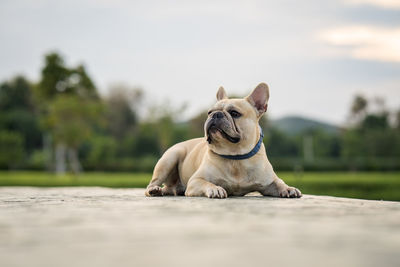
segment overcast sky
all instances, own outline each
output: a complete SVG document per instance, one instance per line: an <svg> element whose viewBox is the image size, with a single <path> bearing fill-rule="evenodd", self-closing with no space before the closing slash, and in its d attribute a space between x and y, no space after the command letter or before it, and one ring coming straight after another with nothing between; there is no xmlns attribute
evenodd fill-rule
<svg viewBox="0 0 400 267"><path fill-rule="evenodd" d="M182 117L186 118L211 105L215 100L215 93L219 86L223 85L229 94L245 95L260 82L267 82L270 87L269 113L274 118L290 115L301 115L337 123L344 123L353 96L358 92L370 97L380 96L385 98L388 107L400 109L400 0L337 0L223 1L212 0L194 1L180 1L150 0L145 1L105 0L100 1L88 0L0 0L0 81L22 74L33 80L37 80L43 63L43 55L50 51L59 51L69 65L84 64L101 92L106 95L109 86L115 83L124 83L131 86L139 86L145 90L148 103L168 101L175 105L189 104Z"/></svg>

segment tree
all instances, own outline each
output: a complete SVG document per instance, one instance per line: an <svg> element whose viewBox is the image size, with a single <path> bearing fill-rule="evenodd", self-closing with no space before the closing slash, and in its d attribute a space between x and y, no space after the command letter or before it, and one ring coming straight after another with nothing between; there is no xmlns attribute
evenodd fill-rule
<svg viewBox="0 0 400 267"><path fill-rule="evenodd" d="M343 135L342 155L347 158L352 157L370 158L385 157L397 157L399 153L397 148L400 143L400 135L391 126L389 122L389 111L385 109L384 100L380 98L376 98L375 101L377 108L366 111L367 101L366 99L361 99L358 95L354 100L351 112L353 114L358 114L362 111L363 115L358 117L358 122L354 125L346 130Z"/></svg>
<svg viewBox="0 0 400 267"><path fill-rule="evenodd" d="M398 110L395 114L395 127L398 128L396 129L400 131L400 110Z"/></svg>
<svg viewBox="0 0 400 267"><path fill-rule="evenodd" d="M282 132L275 128L268 128L265 132L264 142L266 147L267 153L269 157L295 157L299 156L299 149L294 139L288 136Z"/></svg>
<svg viewBox="0 0 400 267"><path fill-rule="evenodd" d="M56 155L58 164L57 168L59 172L65 172L65 157L67 153L70 162L72 171L75 173L79 173L81 169L78 157L78 149L81 144L91 136L93 125L98 123L99 114L102 112L102 107L96 102L92 100L87 100L76 96L71 95L69 96L57 96L52 102L49 108L49 112L44 123L51 132L57 147Z"/></svg>
<svg viewBox="0 0 400 267"><path fill-rule="evenodd" d="M109 95L106 97L105 102L107 109L106 116L107 114L107 127L109 131L115 138L119 139L123 138L134 130L139 120L138 115L138 111L143 94L142 89L132 88L122 85L118 85L110 88Z"/></svg>
<svg viewBox="0 0 400 267"><path fill-rule="evenodd" d="M85 98L90 98L94 99L98 98L98 94L95 85L88 75L83 65L79 65L75 68L68 68L60 55L56 53L50 53L45 56L45 63L41 73L41 78L36 89L36 93L40 100L51 100L59 94L69 94L79 96Z"/></svg>
<svg viewBox="0 0 400 267"><path fill-rule="evenodd" d="M90 145L90 149L89 153L87 157L87 162L93 166L101 166L114 160L116 156L117 145L115 139L109 136L95 136L90 138L89 145Z"/></svg>
<svg viewBox="0 0 400 267"><path fill-rule="evenodd" d="M367 112L368 102L366 98L361 95L356 95L352 103L351 107L350 118L350 122L353 124L358 124L365 116Z"/></svg>
<svg viewBox="0 0 400 267"><path fill-rule="evenodd" d="M44 128L52 134L55 145L55 149L56 173L64 173L66 169L66 156L67 154L71 164L71 168L74 173L78 173L81 169L78 156L78 149L82 142L90 136L93 126L99 122L99 115L102 109L100 100L95 86L85 70L84 66L80 65L75 68L68 68L65 64L61 56L56 53L51 53L45 56L45 63L42 72L41 78L36 88L36 98L38 102L43 103L41 113Z"/></svg>
<svg viewBox="0 0 400 267"><path fill-rule="evenodd" d="M205 111L200 112L189 121L190 132L190 136L191 138L198 137L202 137L205 135L204 130L204 125L208 115L207 114L207 110L203 110Z"/></svg>
<svg viewBox="0 0 400 267"><path fill-rule="evenodd" d="M378 114L367 114L363 120L361 122L360 129L361 129L365 131L376 130L384 130L389 128L389 114L386 112Z"/></svg>
<svg viewBox="0 0 400 267"><path fill-rule="evenodd" d="M21 134L17 132L5 131L3 129L0 133L0 167L6 167L11 168L17 166L22 160L24 155L23 138Z"/></svg>
<svg viewBox="0 0 400 267"><path fill-rule="evenodd" d="M367 108L368 104L367 100L362 96L361 95L357 95L354 99L351 108L351 114L355 116L361 113L365 113Z"/></svg>
<svg viewBox="0 0 400 267"><path fill-rule="evenodd" d="M56 53L51 53L46 55L45 56L45 63L43 68L41 72L41 79L37 87L37 93L39 98L44 99L52 99L59 92L64 92L67 87L67 82L69 77L70 71L66 67L64 61L61 56Z"/></svg>
<svg viewBox="0 0 400 267"><path fill-rule="evenodd" d="M158 142L160 149L161 153L165 152L167 149L177 141L176 136L178 132L176 123L178 115L181 114L186 107L186 105L181 105L183 106L177 108L173 107L167 102L161 105L157 106L152 106L150 109L150 115L148 120L153 126L154 131L157 135L159 142Z"/></svg>
<svg viewBox="0 0 400 267"><path fill-rule="evenodd" d="M34 106L32 94L32 86L23 76L18 76L8 81L5 82L0 85L0 129L15 132L20 134L23 141L25 151L30 153L35 149L40 148L42 143L41 132L39 128L39 124ZM4 150L2 153L6 153Z"/></svg>
<svg viewBox="0 0 400 267"><path fill-rule="evenodd" d="M17 76L10 81L2 83L0 86L0 110L3 112L8 111L14 109L22 109L26 110L33 111L32 95L32 91L31 86L25 78L21 76Z"/></svg>
<svg viewBox="0 0 400 267"><path fill-rule="evenodd" d="M124 140L125 149L124 150L128 153L136 157L153 156L159 157L163 153L160 150L159 140L157 131L154 126L154 123L146 122L142 122L139 126L133 137L133 135L129 137Z"/></svg>

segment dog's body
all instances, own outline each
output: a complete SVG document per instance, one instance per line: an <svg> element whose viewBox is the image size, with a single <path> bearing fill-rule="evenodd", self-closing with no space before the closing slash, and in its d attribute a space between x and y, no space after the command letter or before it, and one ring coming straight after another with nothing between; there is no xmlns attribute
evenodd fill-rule
<svg viewBox="0 0 400 267"><path fill-rule="evenodd" d="M269 90L267 85L262 83L247 97L243 99L228 99L223 88L218 89L217 97L218 101L209 112L209 116L205 124L205 138L192 139L175 145L166 151L155 167L152 179L146 190L146 196L178 195L195 196L206 196L212 198L224 198L228 196L242 196L250 192L257 191L264 195L286 197L301 197L300 191L296 188L287 186L275 173L267 158L265 148L262 142L258 150L257 144L262 141L261 129L258 125L258 121L266 110L269 96Z"/></svg>

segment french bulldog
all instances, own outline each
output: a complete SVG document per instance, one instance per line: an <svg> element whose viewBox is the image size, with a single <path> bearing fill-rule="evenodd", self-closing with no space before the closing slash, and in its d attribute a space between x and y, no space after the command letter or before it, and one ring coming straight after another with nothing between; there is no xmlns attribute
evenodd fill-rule
<svg viewBox="0 0 400 267"><path fill-rule="evenodd" d="M265 196L289 198L298 198L302 196L301 192L296 188L288 186L275 173L267 157L263 142L263 134L258 122L266 111L269 98L269 89L266 83L261 83L246 97L242 99L229 99L223 87L220 87L217 93L217 102L208 112L208 117L204 126L205 137L193 139L176 144L166 151L156 165L153 174L152 179L146 189L145 196L185 195L191 197L225 198L229 196L242 196L248 193L257 191Z"/></svg>

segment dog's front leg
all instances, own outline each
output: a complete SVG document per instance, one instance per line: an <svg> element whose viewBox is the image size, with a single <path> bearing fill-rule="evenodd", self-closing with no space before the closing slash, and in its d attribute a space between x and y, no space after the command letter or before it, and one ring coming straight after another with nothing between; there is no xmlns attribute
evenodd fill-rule
<svg viewBox="0 0 400 267"><path fill-rule="evenodd" d="M288 186L288 185L284 183L284 181L276 176L274 179L274 181L270 184L266 186L261 190L259 191L262 195L266 196L270 196L288 198L299 198L302 196L301 192L297 188Z"/></svg>
<svg viewBox="0 0 400 267"><path fill-rule="evenodd" d="M226 198L228 195L225 189L212 183L208 181L203 178L197 177L193 177L189 179L185 193L186 196L195 197L201 196L205 196L211 198Z"/></svg>

